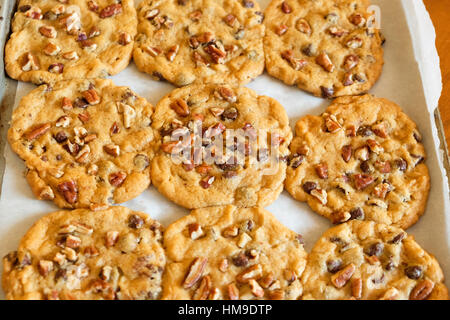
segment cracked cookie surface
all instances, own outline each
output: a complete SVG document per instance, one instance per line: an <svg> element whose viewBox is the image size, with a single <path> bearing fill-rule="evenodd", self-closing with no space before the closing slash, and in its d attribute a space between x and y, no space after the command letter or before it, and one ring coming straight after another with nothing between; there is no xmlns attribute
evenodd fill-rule
<svg viewBox="0 0 450 320"><path fill-rule="evenodd" d="M448 291L444 283L443 273L436 259L420 247L414 240L413 236L407 234L402 229L372 222L355 220L332 228L326 231L315 245L308 257L308 262L301 280L304 287L303 299L331 299L396 300L400 299L423 300L427 299L434 300L448 299Z"/></svg>
<svg viewBox="0 0 450 320"><path fill-rule="evenodd" d="M161 100L156 107L152 124L155 134L155 156L152 162L152 182L165 197L181 206L191 209L219 205L233 204L240 207L265 206L273 202L281 193L286 173L286 163L284 159L288 153L288 146L292 138L287 115L283 107L274 99L264 96L259 96L253 91L247 88L236 88L225 85L191 85L173 91ZM173 157L175 149L191 151L176 161ZM184 141L178 142L178 136L188 136ZM203 157L207 153L215 154L214 158ZM216 141L223 141L223 145L217 146ZM199 160L193 156L200 155ZM255 140L250 140L251 135Z"/></svg>
<svg viewBox="0 0 450 320"><path fill-rule="evenodd" d="M12 24L12 33L5 49L5 68L10 77L19 80L39 84L78 78L90 78L103 77L116 74L126 68L130 61L133 48L133 40L137 29L136 13L133 0L123 0L119 2L110 0L32 0L20 0Z"/></svg>
<svg viewBox="0 0 450 320"><path fill-rule="evenodd" d="M427 167L424 162L426 156L421 136L416 125L395 103L368 95L354 97L342 97L335 100L321 116L306 116L299 120L296 125L294 138L290 147L291 152L290 163L287 170L286 189L295 199L307 203L316 212L337 223L353 219L373 220L377 222L400 227L405 229L415 223L424 212L430 187L430 179Z"/></svg>
<svg viewBox="0 0 450 320"><path fill-rule="evenodd" d="M161 225L142 212L135 212L123 207L111 207L107 210L95 212L85 209L78 209L71 211L58 211L45 216L37 221L24 236L17 251L12 252L3 258L3 285L7 299L46 300L148 299L158 299L161 293L161 280L166 261L165 254L162 245L163 230Z"/></svg>
<svg viewBox="0 0 450 320"><path fill-rule="evenodd" d="M8 132L8 139L12 148L25 162L27 169L26 177L36 197L43 200L53 200L60 208L90 208L94 210L113 203L121 203L140 195L150 184L150 162L153 155L152 147L153 131L150 125L153 108L144 98L139 97L128 88L115 86L111 80L74 80L58 82L53 86L43 85L35 89L23 98L13 113L11 127Z"/></svg>
<svg viewBox="0 0 450 320"><path fill-rule="evenodd" d="M262 73L264 68L263 35L264 35L263 16L256 1L247 0L147 0L141 3L137 9L139 23L133 57L138 69L151 75L158 80L164 79L178 86L183 86L197 81L201 83L220 83L225 82L234 85L244 85Z"/></svg>
<svg viewBox="0 0 450 320"><path fill-rule="evenodd" d="M260 208L250 208L240 209L232 206L196 209L187 216L177 221L168 227L164 235L164 244L166 248L168 262L163 281L163 299L194 299L198 300L215 299L298 299L302 293L300 278L306 263L306 255L301 236L285 227L269 212Z"/></svg>
<svg viewBox="0 0 450 320"><path fill-rule="evenodd" d="M289 85L296 85L301 89L326 98L348 95L360 94L368 91L375 83L382 71L383 61L382 37L375 25L373 18L367 10L370 2L366 0L272 0L265 12L265 22L266 29L264 43L266 66L268 73Z"/></svg>

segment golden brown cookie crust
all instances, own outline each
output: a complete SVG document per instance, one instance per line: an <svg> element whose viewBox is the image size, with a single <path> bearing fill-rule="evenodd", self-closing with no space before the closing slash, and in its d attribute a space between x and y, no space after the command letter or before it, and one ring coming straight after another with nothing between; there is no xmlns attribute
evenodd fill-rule
<svg viewBox="0 0 450 320"><path fill-rule="evenodd" d="M257 298L271 299L298 299L302 292L299 279L306 264L306 253L303 248L301 236L283 226L270 212L259 208L250 208L240 209L232 206L195 209L191 214L177 221L168 227L163 237L168 259L167 271L163 279L163 299L253 299ZM207 259L202 272L195 277L186 278L192 263L199 259ZM257 270L254 276L245 276L246 270Z"/></svg>
<svg viewBox="0 0 450 320"><path fill-rule="evenodd" d="M8 299L32 300L55 299L67 300L128 299L158 299L161 293L161 280L166 261L165 254L162 245L162 228L159 223L151 219L145 213L132 211L124 207L111 207L107 210L96 212L84 209L69 211L58 211L45 216L36 222L24 236L17 251L12 252L3 259L3 272L2 283Z"/></svg>
<svg viewBox="0 0 450 320"><path fill-rule="evenodd" d="M274 172L266 175L262 169L270 167L270 162L263 160L248 166L250 156L246 157L245 164L232 169L220 167L213 163L206 167L198 166L188 168L182 164L176 164L165 150L170 143L171 134L177 127L187 128L191 126L193 119L200 117L204 119L202 125L204 129L222 125L228 129L240 129L250 125L252 130L263 130L277 133L282 139L279 148L280 157L288 154L288 146L292 138L287 115L283 107L274 99L264 96L259 96L253 91L247 88L235 88L224 85L191 85L173 91L159 102L154 113L152 126L155 133L155 156L152 162L152 182L162 194L170 200L184 207L191 209L211 206L233 204L240 207L265 206L273 202L279 195L283 189L286 165L285 161L278 161ZM184 101L190 114L184 117L177 114L171 106L179 100ZM236 102L229 102L219 94L224 89L235 98ZM237 113L236 119L232 120L223 118L233 107ZM204 181L209 177L213 177L214 181L209 185L204 186ZM218 116L213 114L214 107L223 113ZM255 145L251 145L254 155L259 154ZM259 144L264 146L263 141Z"/></svg>
<svg viewBox="0 0 450 320"><path fill-rule="evenodd" d="M126 68L131 59L134 38L137 26L136 13L133 0L123 0L120 4L110 0L70 0L66 2L54 0L42 1L20 0L12 24L12 34L5 48L5 67L9 76L18 80L39 84L78 78L90 78L103 77L116 74Z"/></svg>
<svg viewBox="0 0 450 320"><path fill-rule="evenodd" d="M304 287L303 299L324 299L328 300L355 299L371 300L380 299L387 300L410 299L449 300L448 291L444 283L443 273L436 259L420 247L414 240L413 236L407 234L402 229L372 222L355 220L332 228L326 231L315 245L308 257L308 262L302 277L302 283Z"/></svg>
<svg viewBox="0 0 450 320"><path fill-rule="evenodd" d="M60 208L89 208L96 209L112 203L121 203L140 195L150 184L150 164L153 154L152 148L153 132L150 126L153 109L152 105L126 87L115 86L111 80L92 79L94 80L74 80L59 82L53 86L43 85L35 89L23 98L13 113L8 139L13 150L24 160L27 167L26 177L37 199L53 200Z"/></svg>
<svg viewBox="0 0 450 320"><path fill-rule="evenodd" d="M377 29L367 27L371 14L366 10L371 3L367 0L341 0L337 1L325 0L272 0L265 12L265 23L266 29L264 43L266 66L268 73L289 85L294 85L315 95L327 98L365 93L372 87L381 74L383 63L382 37Z"/></svg>
<svg viewBox="0 0 450 320"><path fill-rule="evenodd" d="M153 1L145 0L137 8L139 24L133 56L138 69L151 75L158 80L164 79L178 86L188 85L196 81L200 83L229 83L233 85L244 85L262 73L264 69L263 37L264 33L263 17L256 0L197 0L183 1L175 0Z"/></svg>
<svg viewBox="0 0 450 320"><path fill-rule="evenodd" d="M368 95L356 97L342 97L335 100L321 116L305 116L296 123L296 135L291 145L291 161L287 170L286 189L295 199L307 203L316 212L336 223L356 218L374 221L406 229L417 221L424 212L430 187L430 179L427 166L423 163L426 156L416 124L393 102Z"/></svg>

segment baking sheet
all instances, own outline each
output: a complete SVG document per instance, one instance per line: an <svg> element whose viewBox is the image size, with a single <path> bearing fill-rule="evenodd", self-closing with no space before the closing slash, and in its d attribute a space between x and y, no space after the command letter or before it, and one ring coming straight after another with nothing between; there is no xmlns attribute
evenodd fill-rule
<svg viewBox="0 0 450 320"><path fill-rule="evenodd" d="M371 92L377 96L390 99L398 103L418 125L423 137L428 156L427 161L430 170L431 182L431 190L425 214L416 225L408 230L425 249L437 257L447 278L447 287L450 283L450 225L450 206L448 185L442 164L443 151L439 149L439 141L433 115L442 87L438 59L434 43L434 30L421 0L374 0L373 3L381 8L381 29L387 40L385 47L385 67L380 79ZM6 165L0 202L0 256L4 256L8 252L16 249L21 237L34 222L45 214L59 209L53 203L36 200L23 176L25 168L23 163L7 146L5 150ZM306 114L320 114L330 102L312 96L264 74L248 85L258 93L270 96L278 100L285 108L289 116L292 127L299 118ZM306 204L294 201L285 190L274 203L267 207L285 225L304 236L308 252L323 232L332 225L329 221L312 212ZM171 203L159 194L153 186L136 198L123 204L131 209L143 211L162 222L165 226L188 213L188 211ZM170 84L151 80L147 75L139 73L132 63L126 70L112 78L116 85L126 85L155 105L163 96L175 88ZM15 103L36 86L19 82ZM259 0L263 10L270 0ZM0 299L4 299L4 293L0 289Z"/></svg>

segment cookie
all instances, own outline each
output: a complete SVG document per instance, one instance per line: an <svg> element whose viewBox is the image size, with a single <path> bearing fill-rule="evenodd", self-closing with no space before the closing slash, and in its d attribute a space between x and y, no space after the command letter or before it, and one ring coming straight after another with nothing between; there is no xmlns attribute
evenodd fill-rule
<svg viewBox="0 0 450 320"><path fill-rule="evenodd" d="M71 211L58 211L45 216L36 222L21 240L18 250L10 253L3 260L3 285L7 299L47 300L140 299L156 299L160 297L162 276L166 262L165 254L162 245L163 230L161 225L143 213L116 206L103 211L95 212L85 209L78 209Z"/></svg>
<svg viewBox="0 0 450 320"><path fill-rule="evenodd" d="M308 258L308 263L301 279L304 290L303 299L319 299L334 300L339 299L388 300L409 299L413 300L438 299L448 299L448 291L444 284L443 272L435 258L420 247L414 240L413 236L407 234L402 229L372 222L355 220L332 228L326 231L314 246Z"/></svg>
<svg viewBox="0 0 450 320"><path fill-rule="evenodd" d="M168 261L163 280L163 299L193 299L197 300L214 299L298 299L303 291L299 280L306 264L306 255L301 236L285 227L269 212L260 208L249 208L241 209L231 206L193 210L191 214L177 221L168 227L164 235L164 240Z"/></svg>
<svg viewBox="0 0 450 320"><path fill-rule="evenodd" d="M321 116L313 116L309 115L300 119L295 126L296 135L291 145L290 165L287 170L286 189L297 200L308 203L313 210L335 223L339 223L352 219L370 220L406 229L417 221L424 212L430 187L430 179L427 167L424 162L426 156L421 137L416 125L395 103L385 99L376 98L370 95L350 97L342 97L335 100Z"/></svg>
<svg viewBox="0 0 450 320"><path fill-rule="evenodd" d="M138 6L138 33L133 54L134 61L140 71L150 74L156 79L160 80L164 79L178 86L184 86L197 81L201 83L220 83L225 82L235 85L244 85L262 73L264 68L263 35L264 35L263 16L256 1L252 0L145 0Z"/></svg>
<svg viewBox="0 0 450 320"><path fill-rule="evenodd" d="M356 95L366 92L374 85L381 73L383 64L383 52L382 45L385 41L376 26L376 22L373 15L367 11L370 3L366 0L319 0L315 1L307 0L272 0L265 12L265 21L266 31L264 41L264 47L267 71L270 75L281 80L289 85L294 85L317 96L328 98L346 95Z"/></svg>
<svg viewBox="0 0 450 320"><path fill-rule="evenodd" d="M278 102L266 96L259 96L253 91L247 88L237 88L226 85L199 85L195 84L174 90L159 102L154 112L152 126L155 133L155 156L152 162L151 174L153 183L162 194L170 200L184 207L191 209L211 206L233 204L240 207L265 206L273 202L281 193L285 177L286 159L292 135L286 112Z"/></svg>
<svg viewBox="0 0 450 320"><path fill-rule="evenodd" d="M5 50L5 68L10 77L19 80L39 84L71 79L104 77L116 74L126 68L130 61L133 47L133 40L137 30L136 12L133 0L125 0L119 1L105 0L20 0L12 24L12 33Z"/></svg>
<svg viewBox="0 0 450 320"><path fill-rule="evenodd" d="M150 185L150 164L153 154L152 148L153 132L150 126L153 107L145 99L138 96L127 87L119 87L114 85L111 80L74 80L59 82L53 86L43 85L35 89L23 98L13 113L11 127L8 133L8 139L12 148L25 162L27 168L26 177L36 197L43 200L53 200L60 208L85 208L98 209L110 204L124 202L138 196Z"/></svg>

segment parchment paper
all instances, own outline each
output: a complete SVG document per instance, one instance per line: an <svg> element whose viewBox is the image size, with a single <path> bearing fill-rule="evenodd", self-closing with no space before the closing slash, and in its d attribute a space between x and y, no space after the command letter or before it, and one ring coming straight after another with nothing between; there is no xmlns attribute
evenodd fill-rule
<svg viewBox="0 0 450 320"><path fill-rule="evenodd" d="M433 115L442 88L439 62L434 42L435 32L424 6L421 0L376 0L372 2L381 7L381 29L387 40L385 47L385 66L380 79L371 92L377 96L388 98L399 104L403 109L418 125L423 136L431 178L431 190L426 211L417 224L408 230L425 249L437 257L448 280L450 276L450 229L449 222L450 216L449 191L442 163L442 150L439 150L439 141ZM20 239L35 221L47 213L58 210L52 202L40 201L35 199L23 175L25 167L22 161L7 147L5 151L6 166L0 203L0 256L4 256L10 251L17 248ZM332 225L329 221L314 213L306 204L294 201L285 190L276 201L267 208L285 225L304 236L308 252L323 232ZM289 87L265 74L248 85L258 93L270 96L278 100L285 108L289 116L292 128L299 118L307 114L320 114L330 102L312 96L293 87ZM168 201L152 186L137 198L121 205L134 209L146 212L166 226L177 219L187 214L188 211ZM127 69L112 78L115 84L128 86L155 105L165 95L175 88L170 84L151 80L149 76L138 72L133 62ZM30 84L19 83L15 104L35 86ZM260 0L261 5L264 10L270 0ZM0 289L0 299L4 299L4 293Z"/></svg>

